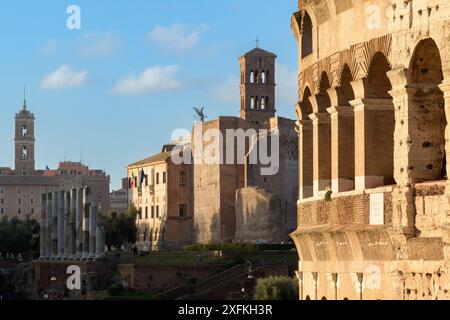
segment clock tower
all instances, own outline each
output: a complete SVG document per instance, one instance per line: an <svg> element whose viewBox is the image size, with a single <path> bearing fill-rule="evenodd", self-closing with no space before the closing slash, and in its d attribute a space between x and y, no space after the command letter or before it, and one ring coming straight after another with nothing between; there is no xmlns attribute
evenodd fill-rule
<svg viewBox="0 0 450 320"><path fill-rule="evenodd" d="M34 125L35 119L34 114L27 110L26 98L24 100L24 104L21 111L15 115L15 173L18 175L33 175L35 171L35 136Z"/></svg>

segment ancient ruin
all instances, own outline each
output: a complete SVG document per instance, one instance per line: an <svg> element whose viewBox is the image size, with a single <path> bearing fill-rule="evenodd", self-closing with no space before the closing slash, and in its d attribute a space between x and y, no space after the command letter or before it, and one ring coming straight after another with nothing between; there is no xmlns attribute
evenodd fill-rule
<svg viewBox="0 0 450 320"><path fill-rule="evenodd" d="M298 1L299 11L292 16L292 28L299 47L299 101L297 108L300 151L298 218L298 230L291 235L296 244L300 258L298 274L301 299L450 299L450 186L448 179L450 148L449 114L450 96L450 3L445 0L369 1L355 0Z"/></svg>
<svg viewBox="0 0 450 320"><path fill-rule="evenodd" d="M90 188L87 187L68 191L64 191L44 193L41 196L41 213L42 217L41 226L40 260L97 260L105 257L105 237L103 229L98 223L98 204L92 196Z"/></svg>

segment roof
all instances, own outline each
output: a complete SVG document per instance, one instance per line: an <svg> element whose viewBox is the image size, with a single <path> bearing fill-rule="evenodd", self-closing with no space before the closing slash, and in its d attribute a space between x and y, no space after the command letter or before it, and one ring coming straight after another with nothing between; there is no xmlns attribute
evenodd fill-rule
<svg viewBox="0 0 450 320"><path fill-rule="evenodd" d="M172 153L170 152L164 152L152 156L150 157L134 163L131 164L127 167L139 166L149 164L166 161L169 159L170 159Z"/></svg>
<svg viewBox="0 0 450 320"><path fill-rule="evenodd" d="M270 56L275 58L277 57L275 54L260 48L254 48L254 49L250 51L245 54L244 53L244 57L251 56Z"/></svg>

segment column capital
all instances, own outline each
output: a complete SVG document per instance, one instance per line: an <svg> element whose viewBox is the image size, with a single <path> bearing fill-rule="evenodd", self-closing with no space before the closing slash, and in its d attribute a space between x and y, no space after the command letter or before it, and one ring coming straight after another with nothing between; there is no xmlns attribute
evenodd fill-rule
<svg viewBox="0 0 450 320"><path fill-rule="evenodd" d="M397 68L390 70L387 74L392 86L392 91L400 90L406 87L408 82L408 69L402 66Z"/></svg>
<svg viewBox="0 0 450 320"><path fill-rule="evenodd" d="M319 124L324 124L331 123L331 119L329 113L314 113L309 116L312 121L314 125Z"/></svg>
<svg viewBox="0 0 450 320"><path fill-rule="evenodd" d="M354 108L355 112L367 110L393 110L393 103L391 99L355 99L357 100L350 101L350 103Z"/></svg>
<svg viewBox="0 0 450 320"><path fill-rule="evenodd" d="M331 104L332 106L336 106L340 104L339 103L338 90L336 86L334 87L332 87L327 90L328 95L330 99Z"/></svg>
<svg viewBox="0 0 450 320"><path fill-rule="evenodd" d="M341 116L353 116L354 114L354 110L353 106L335 106L327 109L327 112L332 116L330 117Z"/></svg>

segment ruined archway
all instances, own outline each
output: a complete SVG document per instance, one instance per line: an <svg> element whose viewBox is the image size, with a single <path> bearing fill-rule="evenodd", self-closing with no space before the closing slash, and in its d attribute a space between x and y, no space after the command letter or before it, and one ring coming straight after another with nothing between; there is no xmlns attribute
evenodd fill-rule
<svg viewBox="0 0 450 320"><path fill-rule="evenodd" d="M411 166L408 169L415 183L426 181L442 180L447 178L445 148L445 129L447 125L445 114L445 102L443 93L438 86L443 82L442 62L439 50L434 40L429 38L419 42L411 59L408 71L408 88L410 88L408 110L409 116L408 123L409 127L414 129L416 133L410 142L411 146L409 157Z"/></svg>
<svg viewBox="0 0 450 320"><path fill-rule="evenodd" d="M311 93L310 89L306 86L303 96L303 100L300 104L300 112L299 116L301 117L300 123L299 142L299 157L300 199L305 199L313 196L313 135L312 122L309 117L314 112L310 101Z"/></svg>

